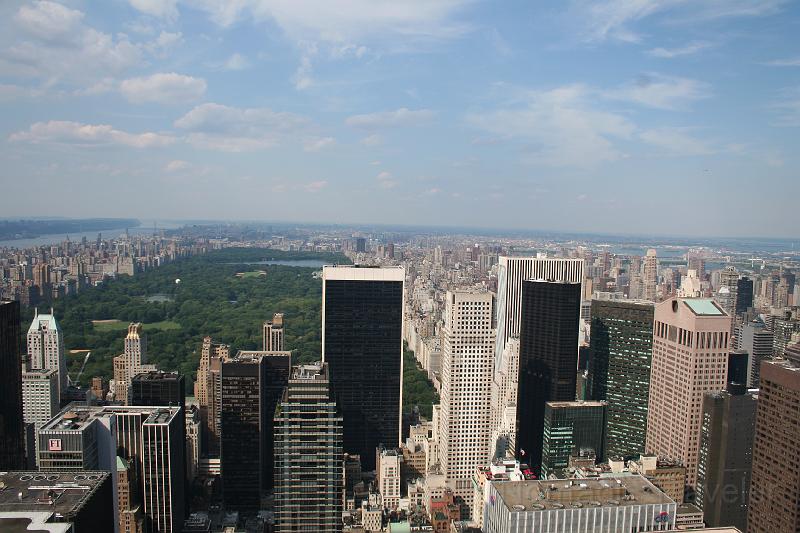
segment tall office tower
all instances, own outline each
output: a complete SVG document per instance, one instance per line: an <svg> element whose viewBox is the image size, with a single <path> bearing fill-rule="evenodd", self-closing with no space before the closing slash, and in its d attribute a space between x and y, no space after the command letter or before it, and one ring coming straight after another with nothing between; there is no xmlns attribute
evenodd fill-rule
<svg viewBox="0 0 800 533"><path fill-rule="evenodd" d="M27 424L33 424L36 432L59 411L58 372L52 369L44 369L40 370L32 370L22 373L23 420Z"/></svg>
<svg viewBox="0 0 800 533"><path fill-rule="evenodd" d="M575 399L578 346L578 335L581 295L581 283L526 280L522 285L518 395L516 450L538 474L541 460L545 404L549 401L571 401Z"/></svg>
<svg viewBox="0 0 800 533"><path fill-rule="evenodd" d="M133 377L137 374L156 370L155 365L146 365L146 350L147 346L146 339L142 332L142 323L131 323L128 328L128 332L124 342L124 353L113 358L114 379L110 382L110 387L115 399L127 405L130 399L130 384Z"/></svg>
<svg viewBox="0 0 800 533"><path fill-rule="evenodd" d="M198 406L191 404L186 407L185 419L186 435L186 458L187 478L190 483L196 478L198 470L201 454L201 445L202 423Z"/></svg>
<svg viewBox="0 0 800 533"><path fill-rule="evenodd" d="M27 335L27 367L32 370L47 369L55 370L58 374L59 391L59 403L61 391L67 390L68 382L68 377L62 332L51 310L51 314L39 314L37 309L36 314L29 328Z"/></svg>
<svg viewBox="0 0 800 533"><path fill-rule="evenodd" d="M117 494L118 524L117 529L118 533L145 533L145 520L139 499L138 478L136 474L136 468L123 458L118 456L116 460Z"/></svg>
<svg viewBox="0 0 800 533"><path fill-rule="evenodd" d="M620 300L592 300L589 383L589 398L608 402L605 452L607 457L627 459L644 454L652 353L654 305L650 302L640 302Z"/></svg>
<svg viewBox="0 0 800 533"><path fill-rule="evenodd" d="M273 317L272 321L268 321L263 324L263 351L284 351L284 317L283 313L275 313Z"/></svg>
<svg viewBox="0 0 800 533"><path fill-rule="evenodd" d="M182 408L173 409L156 408L142 423L142 474L144 511L152 522L153 529L160 533L180 533L185 515L186 496L185 491L185 422Z"/></svg>
<svg viewBox="0 0 800 533"><path fill-rule="evenodd" d="M705 524L713 527L734 526L745 532L752 462L752 453L757 401L757 390L748 391L744 384L728 384L728 390L706 393L703 403L696 497L694 502L703 510Z"/></svg>
<svg viewBox="0 0 800 533"><path fill-rule="evenodd" d="M478 467L486 464L489 454L491 387L494 362L493 293L461 290L446 292L443 338L440 414L439 423L439 460L449 488L453 490L455 496L467 499L472 491L471 478Z"/></svg>
<svg viewBox="0 0 800 533"><path fill-rule="evenodd" d="M737 349L745 351L749 354L749 363L746 384L750 387L754 388L758 387L761 362L765 360L773 358L773 332L768 329L763 322L757 320L745 323L741 326L737 341Z"/></svg>
<svg viewBox="0 0 800 533"><path fill-rule="evenodd" d="M131 405L144 406L167 406L184 407L185 401L185 383L184 376L178 373L155 371L136 374L131 381Z"/></svg>
<svg viewBox="0 0 800 533"><path fill-rule="evenodd" d="M736 305L736 314L740 314L745 312L753 306L754 288L753 280L746 276L742 276L737 282Z"/></svg>
<svg viewBox="0 0 800 533"><path fill-rule="evenodd" d="M489 450L490 458L503 458L514 455L516 435L516 419L519 365L519 338L513 338L508 340L504 349L499 367L493 375L491 390L490 435Z"/></svg>
<svg viewBox="0 0 800 533"><path fill-rule="evenodd" d="M543 256L535 257L514 257L500 256L498 265L497 318L497 340L495 348L495 371L499 367L503 352L509 339L520 337L520 323L522 300L522 280L537 279L578 283L583 283L584 275L584 264L583 259L549 258Z"/></svg>
<svg viewBox="0 0 800 533"><path fill-rule="evenodd" d="M201 355L194 387L194 395L199 405L201 418L204 429L203 450L212 455L218 454L220 442L221 377L221 362L230 356L230 345L215 343L211 337L206 336L203 340Z"/></svg>
<svg viewBox="0 0 800 533"><path fill-rule="evenodd" d="M24 432L22 397L20 343L20 314L19 303L15 301L0 301L0 376L2 376L2 386L0 386L0 471L24 469L25 461Z"/></svg>
<svg viewBox="0 0 800 533"><path fill-rule="evenodd" d="M689 252L687 255L687 270L692 270L696 272L698 278L702 281L705 277L705 260L696 253Z"/></svg>
<svg viewBox="0 0 800 533"><path fill-rule="evenodd" d="M327 363L318 362L293 368L291 376L274 418L275 430L275 532L282 533L305 531L337 532L342 530L342 497L344 486L343 422L331 395Z"/></svg>
<svg viewBox="0 0 800 533"><path fill-rule="evenodd" d="M703 397L706 392L724 390L726 386L731 317L711 299L693 298L673 298L655 306L651 382L649 394L646 442L647 453L682 462L686 468L687 484L695 487L699 452L701 416Z"/></svg>
<svg viewBox="0 0 800 533"><path fill-rule="evenodd" d="M755 436L753 446L752 470L747 533L794 533L800 530L800 507L797 502L800 491L800 456L797 445L800 440L800 368L785 360L767 360L761 365Z"/></svg>
<svg viewBox="0 0 800 533"><path fill-rule="evenodd" d="M655 302L657 298L658 272L658 266L657 253L655 249L648 249L645 257L643 261L643 299L650 301Z"/></svg>
<svg viewBox="0 0 800 533"><path fill-rule="evenodd" d="M747 380L749 365L749 355L747 351L741 350L731 350L729 353L728 362L727 383L729 384L733 383L745 385L746 388L748 380Z"/></svg>
<svg viewBox="0 0 800 533"><path fill-rule="evenodd" d="M381 444L390 447L399 446L401 438L402 343L404 288L405 271L403 267L388 267L376 268L352 266L324 266L323 271L322 334L322 360L328 363L332 392L344 419L344 449L346 453L360 455L365 470L375 470L375 449Z"/></svg>
<svg viewBox="0 0 800 533"><path fill-rule="evenodd" d="M739 279L739 274L734 266L727 266L720 272L720 285L718 289L718 294L717 301L726 312L732 317L737 314L737 306Z"/></svg>
<svg viewBox="0 0 800 533"><path fill-rule="evenodd" d="M570 401L568 402L547 402L545 407L543 441L541 463L541 479L563 478L571 456L594 456L599 463L605 459L604 447L607 403L603 401Z"/></svg>

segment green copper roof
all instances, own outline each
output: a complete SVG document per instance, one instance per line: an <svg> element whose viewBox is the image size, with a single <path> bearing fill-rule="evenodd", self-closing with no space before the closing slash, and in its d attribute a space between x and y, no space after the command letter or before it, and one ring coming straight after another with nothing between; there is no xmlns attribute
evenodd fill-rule
<svg viewBox="0 0 800 533"><path fill-rule="evenodd" d="M128 463L122 457L118 456L116 458L116 465L117 471L126 470L128 469Z"/></svg>
<svg viewBox="0 0 800 533"><path fill-rule="evenodd" d="M723 316L726 314L710 299L685 299L684 301L689 308L697 315L704 316Z"/></svg>

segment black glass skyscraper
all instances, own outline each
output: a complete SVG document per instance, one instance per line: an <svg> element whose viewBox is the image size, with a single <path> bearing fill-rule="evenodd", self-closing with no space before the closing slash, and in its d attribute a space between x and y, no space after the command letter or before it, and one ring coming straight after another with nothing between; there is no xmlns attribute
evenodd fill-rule
<svg viewBox="0 0 800 533"><path fill-rule="evenodd" d="M578 333L581 297L581 284L556 281L528 280L522 282L522 287L517 422L517 452L538 474L541 466L545 403L549 401L571 401L575 399L578 346Z"/></svg>
<svg viewBox="0 0 800 533"><path fill-rule="evenodd" d="M359 454L365 470L372 470L375 466L375 450L378 445L399 446L400 437L403 301L404 269L399 267L371 268L336 266L323 269L323 360L328 363L332 392L344 419L344 452L351 454Z"/></svg>
<svg viewBox="0 0 800 533"><path fill-rule="evenodd" d="M736 314L744 313L749 308L753 306L754 292L754 285L753 280L744 275L737 282L737 291L735 309Z"/></svg>
<svg viewBox="0 0 800 533"><path fill-rule="evenodd" d="M131 384L131 405L150 406L172 406L183 407L185 402L185 381L183 376L177 373L161 372L146 372L133 377Z"/></svg>
<svg viewBox="0 0 800 533"><path fill-rule="evenodd" d="M0 386L0 471L15 470L22 470L25 465L23 412L22 407L21 365L20 354L20 312L19 303L15 301L0 301L0 378L2 382Z"/></svg>
<svg viewBox="0 0 800 533"><path fill-rule="evenodd" d="M619 458L631 458L644 453L651 368L654 310L653 303L615 300L606 301L592 300L592 309L590 351L589 394L593 400L608 401L606 441L605 450L608 457Z"/></svg>

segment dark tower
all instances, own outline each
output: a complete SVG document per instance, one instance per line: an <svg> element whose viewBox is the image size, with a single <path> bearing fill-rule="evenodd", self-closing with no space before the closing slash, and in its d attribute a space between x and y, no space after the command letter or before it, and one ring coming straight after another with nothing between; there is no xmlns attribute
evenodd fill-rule
<svg viewBox="0 0 800 533"><path fill-rule="evenodd" d="M332 393L344 419L344 451L350 454L359 454L365 470L373 470L375 466L375 449L381 444L390 447L398 446L400 441L403 304L404 269L399 267L371 268L336 266L323 269L323 361L328 363Z"/></svg>
<svg viewBox="0 0 800 533"><path fill-rule="evenodd" d="M15 301L0 301L0 378L2 382L0 386L0 471L21 470L25 468L24 433L22 398L20 346L20 312L19 303Z"/></svg>
<svg viewBox="0 0 800 533"><path fill-rule="evenodd" d="M184 407L185 401L185 384L184 377L178 373L158 372L141 373L133 377L131 385L131 405L148 406L169 406Z"/></svg>
<svg viewBox="0 0 800 533"><path fill-rule="evenodd" d="M517 452L538 474L541 464L545 404L549 401L571 401L575 399L581 290L581 284L557 281L527 280L522 285L517 423Z"/></svg>
<svg viewBox="0 0 800 533"><path fill-rule="evenodd" d="M735 311L737 315L746 312L748 308L753 307L754 287L753 280L752 280L746 276L742 276L737 282L737 293L735 307Z"/></svg>

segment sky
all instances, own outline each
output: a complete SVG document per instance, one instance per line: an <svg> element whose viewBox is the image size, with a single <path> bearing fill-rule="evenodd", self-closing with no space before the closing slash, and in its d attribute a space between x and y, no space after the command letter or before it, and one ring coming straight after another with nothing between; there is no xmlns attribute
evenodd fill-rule
<svg viewBox="0 0 800 533"><path fill-rule="evenodd" d="M0 216L138 217L144 219L215 219L459 226L606 233L800 237L800 3L789 0L560 0L547 1L411 0L71 0L23 2L0 2Z"/></svg>

